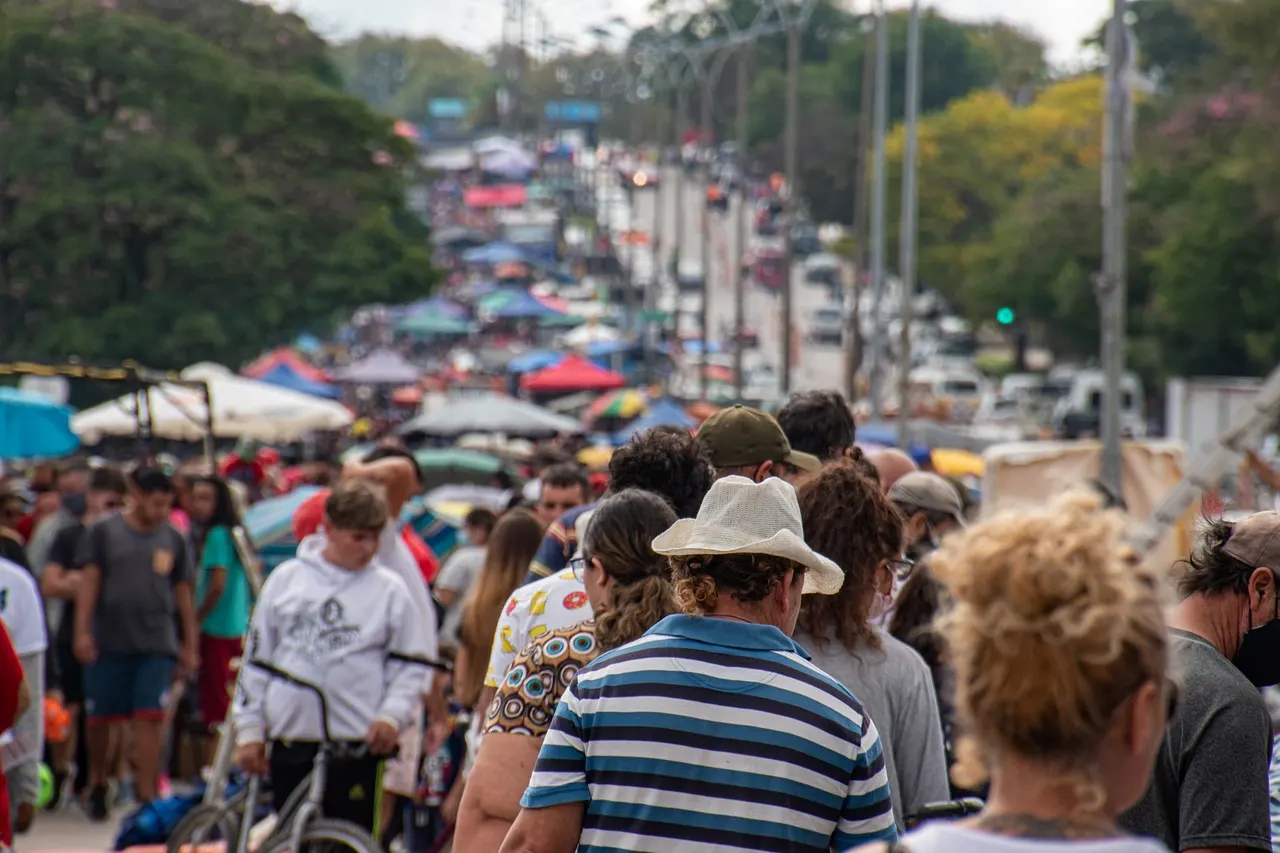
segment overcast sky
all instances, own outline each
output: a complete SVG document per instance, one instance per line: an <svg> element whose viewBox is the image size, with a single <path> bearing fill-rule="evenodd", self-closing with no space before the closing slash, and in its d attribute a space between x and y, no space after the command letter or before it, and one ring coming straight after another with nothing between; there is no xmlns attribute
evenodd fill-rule
<svg viewBox="0 0 1280 853"><path fill-rule="evenodd" d="M327 37L339 38L367 30L420 36L431 35L478 50L497 43L501 37L502 0L310 0L273 0L276 6L295 9L309 19L314 27ZM1110 0L925 0L926 4L962 21L1001 19L1016 23L1040 35L1049 44L1051 60L1060 64L1076 57L1080 40L1093 31L1108 12ZM551 33L575 38L587 28L619 15L638 25L644 23L652 0L528 0L530 6L545 10ZM869 0L858 0L857 8L867 8ZM905 0L889 0L891 6L905 5Z"/></svg>

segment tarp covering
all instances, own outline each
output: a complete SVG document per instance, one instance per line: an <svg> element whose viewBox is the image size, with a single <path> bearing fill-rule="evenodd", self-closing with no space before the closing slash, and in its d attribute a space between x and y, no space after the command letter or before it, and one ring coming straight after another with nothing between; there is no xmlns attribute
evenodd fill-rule
<svg viewBox="0 0 1280 853"><path fill-rule="evenodd" d="M315 381L299 373L287 363L281 362L257 379L262 382L310 395L327 399L337 399L341 396L339 390L331 384Z"/></svg>
<svg viewBox="0 0 1280 853"><path fill-rule="evenodd" d="M664 398L650 404L648 412L637 419L614 435L615 443L622 444L628 442L636 434L659 426L673 426L692 430L698 426L699 421L689 414L684 407L670 399Z"/></svg>
<svg viewBox="0 0 1280 853"><path fill-rule="evenodd" d="M72 409L41 396L8 387L0 387L0 459L56 458L71 453L79 446L79 440L71 428Z"/></svg>

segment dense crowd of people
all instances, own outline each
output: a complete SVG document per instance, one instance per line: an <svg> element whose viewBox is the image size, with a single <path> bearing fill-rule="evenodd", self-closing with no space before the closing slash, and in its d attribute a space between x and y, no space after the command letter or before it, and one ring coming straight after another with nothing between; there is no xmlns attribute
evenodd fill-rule
<svg viewBox="0 0 1280 853"><path fill-rule="evenodd" d="M126 782L139 803L164 796L181 696L191 694L205 765L225 721L243 772L269 775L277 807L307 778L324 731L347 748L329 764L324 810L410 852L557 853L584 850L912 851L916 853L1134 853L1272 850L1272 722L1261 690L1280 682L1280 512L1206 523L1185 566L1153 566L1126 543L1130 519L1089 486L1051 498L1046 506L972 522L966 494L896 450L862 453L847 402L836 392L801 392L775 416L740 405L717 412L696 430L652 428L614 452L601 496L568 454L544 447L527 488L500 511L477 507L462 519L463 544L427 572L396 518L422 484L412 453L383 444L297 511L298 554L263 578L241 524L241 490L219 474L72 466L34 503L0 496L0 620L0 731L10 807L0 810L20 833L35 819L37 763L51 766L56 797L80 799L92 819L106 819ZM319 685L329 702L326 721L313 695L246 662L255 660ZM964 820L927 820L961 814L965 796L986 803ZM448 675L423 665L423 659L452 661Z"/></svg>

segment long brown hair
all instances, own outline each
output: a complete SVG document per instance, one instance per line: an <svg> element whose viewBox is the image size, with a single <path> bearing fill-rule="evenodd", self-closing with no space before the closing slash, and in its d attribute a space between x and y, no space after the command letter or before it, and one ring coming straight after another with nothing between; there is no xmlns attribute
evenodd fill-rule
<svg viewBox="0 0 1280 853"><path fill-rule="evenodd" d="M544 529L531 511L516 509L503 515L496 524L488 541L483 567L467 599L459 631L460 647L467 652L469 665L464 672L454 674L454 696L465 706L470 706L479 698L497 624L502 608L509 597L520 585L542 541Z"/></svg>
<svg viewBox="0 0 1280 853"><path fill-rule="evenodd" d="M851 651L860 645L879 648L879 638L867 621L873 597L876 571L883 561L897 558L901 555L904 521L899 510L883 493L879 484L866 476L857 461L850 460L828 465L801 485L797 492L806 543L813 549L835 561L845 573L844 585L836 595L810 595L803 599L798 629L811 635L820 644L825 642L832 627L844 647Z"/></svg>
<svg viewBox="0 0 1280 853"><path fill-rule="evenodd" d="M589 559L598 560L613 580L612 601L595 612L595 636L602 650L612 649L637 639L661 619L675 611L669 580L670 574L666 559L654 553L651 544L654 538L675 523L676 515L668 502L658 495L637 489L627 489L601 501L594 511L584 536L583 555Z"/></svg>

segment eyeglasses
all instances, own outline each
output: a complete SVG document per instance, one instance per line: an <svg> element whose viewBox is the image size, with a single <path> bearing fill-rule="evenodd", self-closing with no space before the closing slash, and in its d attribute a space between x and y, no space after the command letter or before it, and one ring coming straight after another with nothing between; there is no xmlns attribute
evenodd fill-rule
<svg viewBox="0 0 1280 853"><path fill-rule="evenodd" d="M886 565L895 576L900 579L905 579L911 572L915 566L915 562L905 557L887 560Z"/></svg>
<svg viewBox="0 0 1280 853"><path fill-rule="evenodd" d="M589 560L585 556L572 558L567 565L571 569L576 580L580 582L584 582L585 574Z"/></svg>

